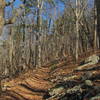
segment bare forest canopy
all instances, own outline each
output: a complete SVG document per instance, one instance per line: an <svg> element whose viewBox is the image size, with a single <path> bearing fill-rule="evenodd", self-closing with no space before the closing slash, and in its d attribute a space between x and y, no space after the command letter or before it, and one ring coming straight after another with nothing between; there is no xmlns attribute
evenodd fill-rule
<svg viewBox="0 0 100 100"><path fill-rule="evenodd" d="M74 62L77 63L80 55L89 50L93 50L94 53L96 49L97 50L100 49L100 0L47 0L20 0L21 4L20 2L17 7L16 4L20 1L14 0L0 0L0 80L17 75L22 72L26 71L29 69L33 69L36 67L40 67L45 65L48 63L55 61L59 59L67 58L71 56L72 57Z"/></svg>

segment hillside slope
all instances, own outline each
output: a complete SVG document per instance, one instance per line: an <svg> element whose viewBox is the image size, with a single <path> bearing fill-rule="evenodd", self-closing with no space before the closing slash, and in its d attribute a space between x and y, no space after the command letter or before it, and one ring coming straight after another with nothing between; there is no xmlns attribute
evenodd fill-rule
<svg viewBox="0 0 100 100"><path fill-rule="evenodd" d="M0 100L100 100L100 60L98 60L98 62L90 64L90 62L86 63L80 63L83 61L83 57L78 64L70 63L68 65L66 60L58 62L57 64L53 64L45 66L46 67L37 68L33 70L30 70L26 73L21 75L14 79L10 80L6 79L7 80L2 81L3 87L3 92L1 96L0 95ZM99 58L99 53L97 53L97 54ZM84 58L85 59L89 57Z"/></svg>

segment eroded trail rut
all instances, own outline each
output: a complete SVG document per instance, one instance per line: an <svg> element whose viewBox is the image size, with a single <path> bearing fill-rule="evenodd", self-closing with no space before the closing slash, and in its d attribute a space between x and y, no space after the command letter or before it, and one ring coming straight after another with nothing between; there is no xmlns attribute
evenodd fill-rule
<svg viewBox="0 0 100 100"><path fill-rule="evenodd" d="M64 81L68 81L73 80L79 83L81 83L81 82L77 80L84 75L84 73L88 72L93 73L91 74L95 77L89 77L93 79L93 84L99 86L100 88L100 61L98 64L88 65L81 69L82 70L77 70L77 67L80 67L76 64L74 64L66 65L66 61L59 62L61 63L56 64L56 68L52 70L50 67L44 67L38 68L32 71L32 70L24 74L19 76L18 78L10 80L9 82L5 82L4 85L6 87L6 91L3 92L0 98L0 100L45 100L49 97L48 93L48 89L49 89L55 86L55 85L60 83ZM52 99L52 98L48 100L62 100L60 99ZM87 98L86 100L88 100Z"/></svg>
<svg viewBox="0 0 100 100"><path fill-rule="evenodd" d="M48 81L49 73L50 72L49 68L40 68L38 69L33 70L35 71L30 71L25 74L24 75L19 77L15 79L10 81L11 82L6 82L5 84L7 88L7 91L3 93L3 94L0 100L43 100L43 96L46 94L48 89L52 87L52 83Z"/></svg>

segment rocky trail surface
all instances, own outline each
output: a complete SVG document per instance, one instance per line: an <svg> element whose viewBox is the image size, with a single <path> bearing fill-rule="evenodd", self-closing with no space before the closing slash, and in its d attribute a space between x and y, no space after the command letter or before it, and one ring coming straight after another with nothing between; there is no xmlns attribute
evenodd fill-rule
<svg viewBox="0 0 100 100"><path fill-rule="evenodd" d="M77 64L75 64L72 60L72 58L69 58L68 60L64 58L65 59L55 61L43 67L40 67L33 70L30 70L26 73L19 76L18 77L11 80L7 80L7 78L3 83L2 81L3 87L3 91L1 97L0 95L0 100L100 100L100 60L99 55L100 57L100 51L97 52L93 54L92 52L88 55L86 57L80 56L81 58Z"/></svg>

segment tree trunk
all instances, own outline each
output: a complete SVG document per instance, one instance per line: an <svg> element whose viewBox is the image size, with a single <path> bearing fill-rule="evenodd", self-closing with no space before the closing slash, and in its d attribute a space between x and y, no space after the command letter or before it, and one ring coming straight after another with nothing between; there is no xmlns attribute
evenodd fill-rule
<svg viewBox="0 0 100 100"><path fill-rule="evenodd" d="M4 0L0 0L0 37L1 35L3 30L4 22L4 9L6 4ZM2 89L1 82L1 78L0 80L0 94L1 96Z"/></svg>
<svg viewBox="0 0 100 100"><path fill-rule="evenodd" d="M0 0L0 34L1 36L4 24L4 9L6 5L5 0Z"/></svg>
<svg viewBox="0 0 100 100"><path fill-rule="evenodd" d="M76 60L78 60L78 56L79 48L79 19L78 21L79 17L78 19L79 15L78 10L79 12L78 8L79 4L78 6L78 0L76 0Z"/></svg>
<svg viewBox="0 0 100 100"><path fill-rule="evenodd" d="M40 68L41 64L41 51L42 53L41 46L41 36L42 38L41 33L42 27L41 29L42 21L41 14L43 6L43 0L38 0L37 4L38 2L37 8L38 6L37 15L37 31L39 32L38 37L39 41L38 39L38 52L39 50L38 55L38 65Z"/></svg>
<svg viewBox="0 0 100 100"><path fill-rule="evenodd" d="M97 13L97 34L99 39L98 43L99 45L99 49L100 47L100 0L95 0L95 4Z"/></svg>
<svg viewBox="0 0 100 100"><path fill-rule="evenodd" d="M4 11L6 6L8 6L12 4L15 0L11 0L11 2L6 3L5 0L0 0L0 34L1 36L4 25L5 21L4 18L5 12Z"/></svg>

